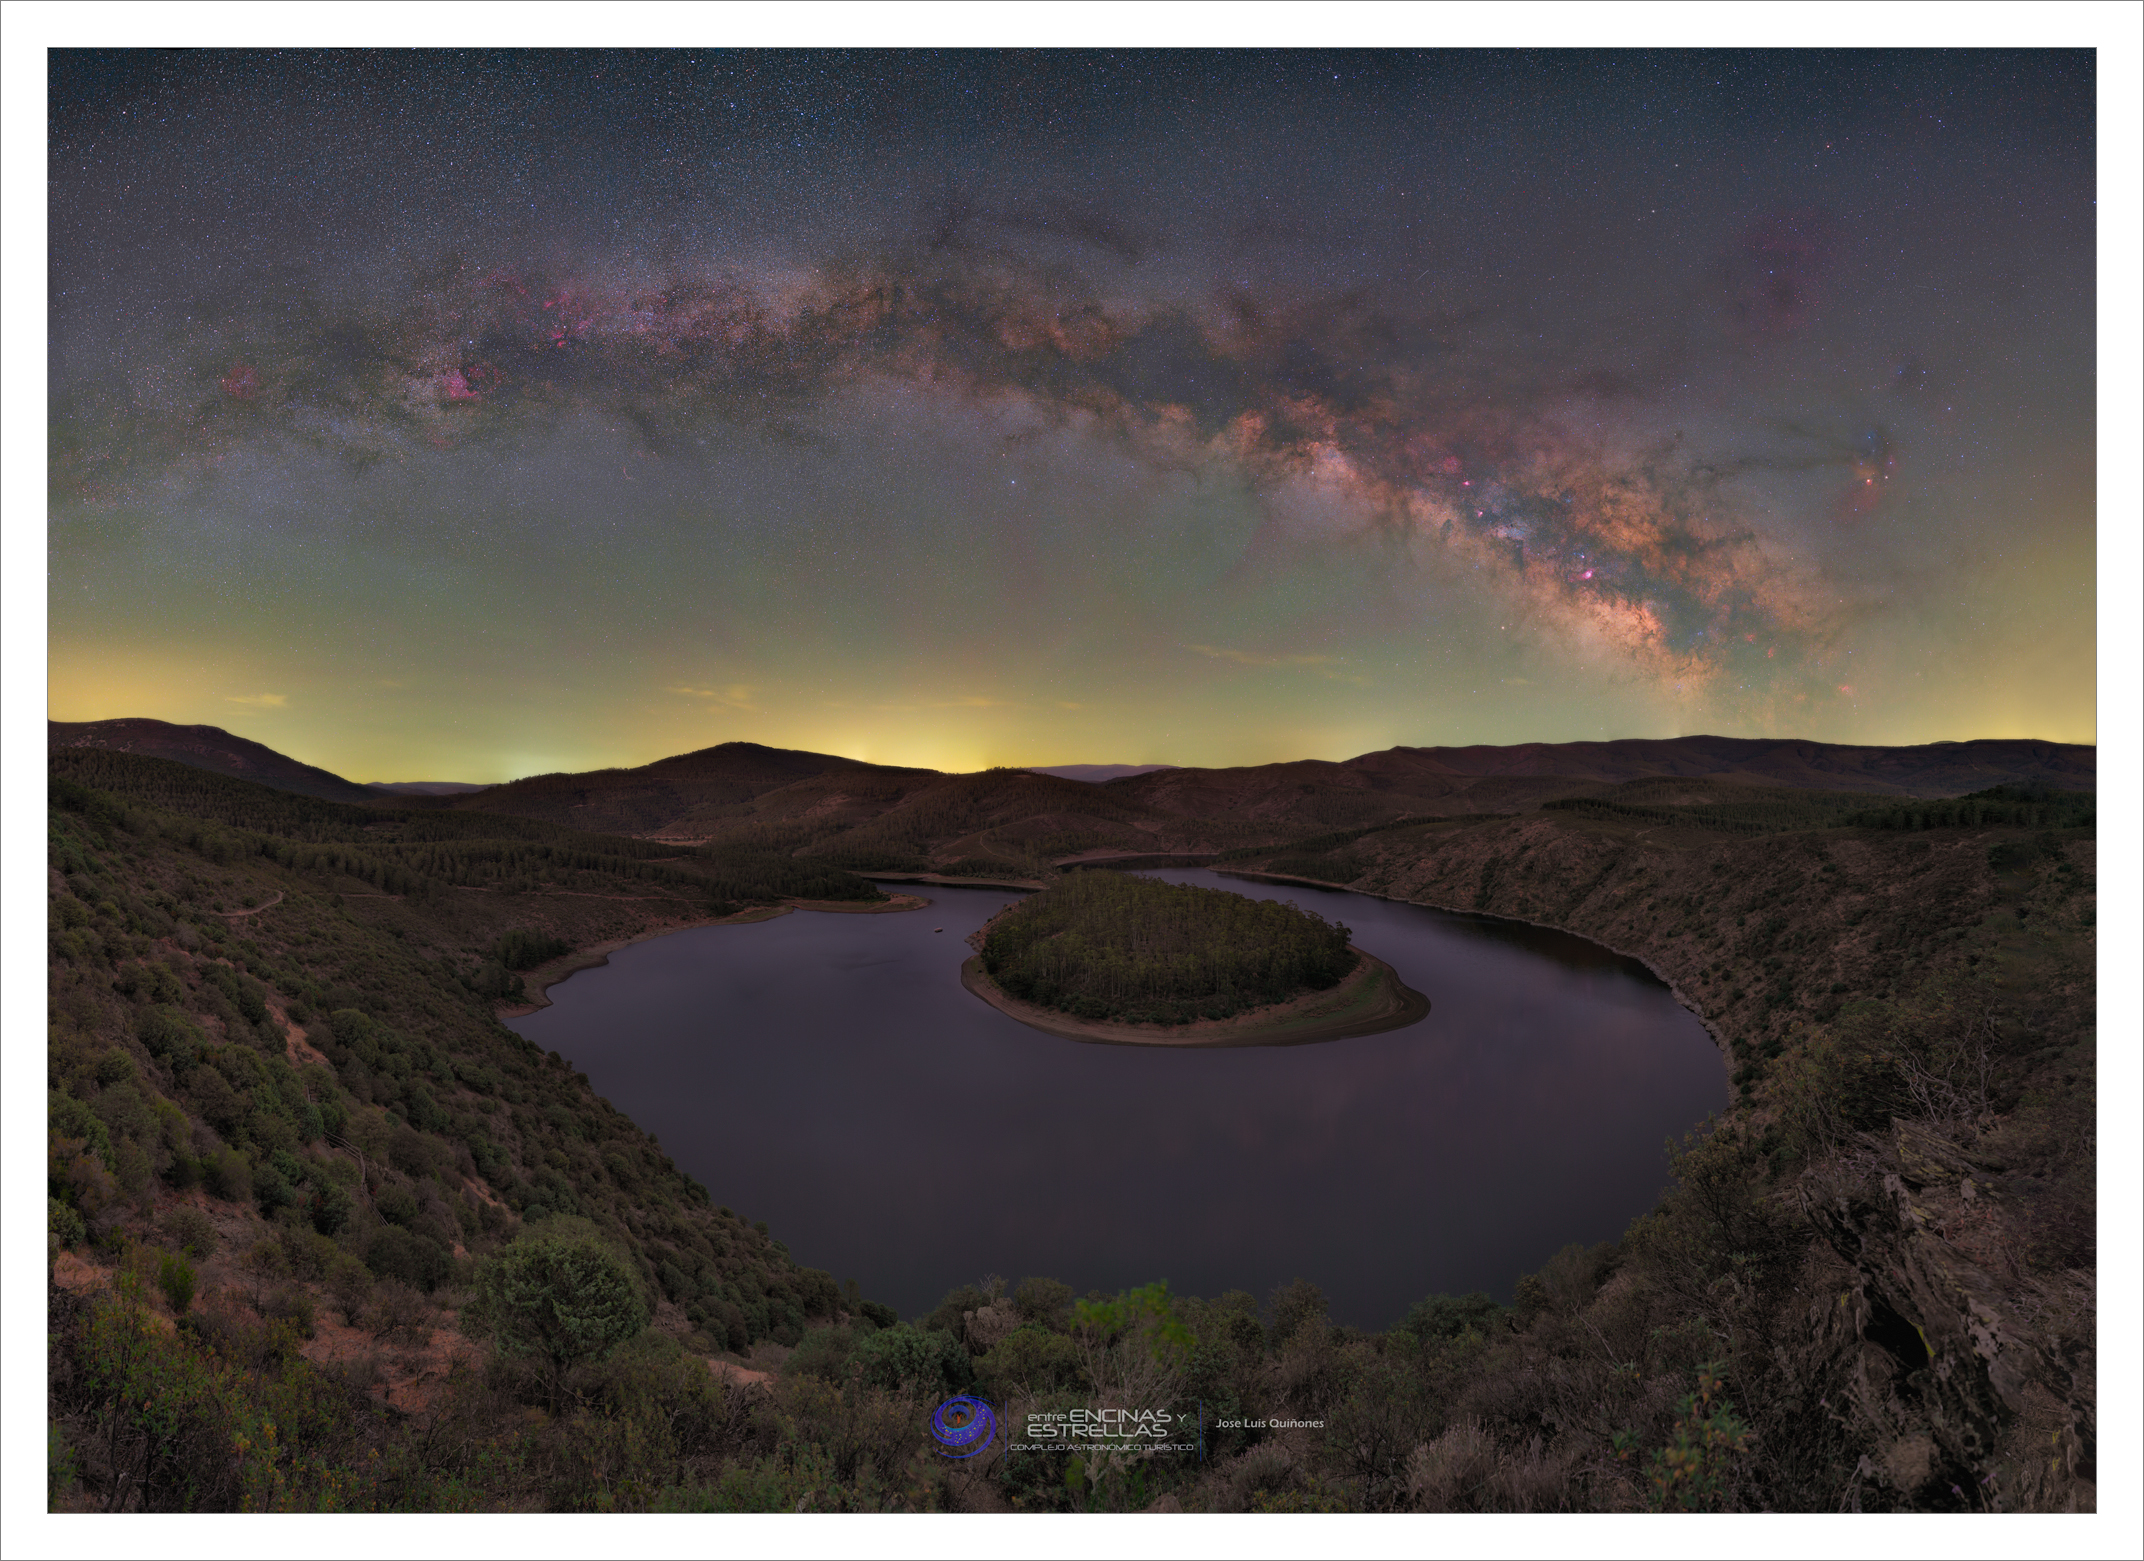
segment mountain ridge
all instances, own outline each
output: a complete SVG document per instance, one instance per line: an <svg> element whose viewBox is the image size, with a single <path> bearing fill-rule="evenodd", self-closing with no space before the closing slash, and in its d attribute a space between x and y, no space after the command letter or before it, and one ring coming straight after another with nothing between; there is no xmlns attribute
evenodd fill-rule
<svg viewBox="0 0 2144 1561"><path fill-rule="evenodd" d="M91 723L50 723L50 747L103 747L147 754L327 800L505 813L583 829L692 843L784 835L787 851L827 852L824 830L853 830L855 847L898 845L903 857L939 853L1007 860L1103 850L1212 852L1259 838L1368 826L1410 816L1504 814L1648 779L1675 779L1718 786L1782 787L1927 799L2034 781L2076 791L2096 789L2096 748L2036 739L1980 739L1917 745L1849 745L1794 738L1694 737L1447 747L1397 746L1339 761L1304 759L1235 767L1165 767L1100 779L1059 774L1114 765L949 773L733 740L636 766L541 774L471 791L444 791L437 782L364 787L222 730L131 718Z"/></svg>
<svg viewBox="0 0 2144 1561"><path fill-rule="evenodd" d="M377 802L379 794L329 771L305 763L255 741L209 725L177 725L149 718L115 718L90 722L48 722L48 750L70 747L94 747L172 760L209 771L331 801L362 804Z"/></svg>

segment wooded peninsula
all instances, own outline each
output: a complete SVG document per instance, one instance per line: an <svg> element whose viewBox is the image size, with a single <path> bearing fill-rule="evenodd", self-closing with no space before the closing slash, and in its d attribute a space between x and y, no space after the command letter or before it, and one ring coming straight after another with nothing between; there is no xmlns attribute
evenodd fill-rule
<svg viewBox="0 0 2144 1561"><path fill-rule="evenodd" d="M686 756L695 842L592 832L561 820L640 779L583 776L431 807L325 802L131 753L55 752L49 813L49 1502L55 1510L1101 1511L1798 1510L2085 1511L2096 1504L2094 817L2088 792L2056 790L2028 767L2082 759L1993 749L2007 776L1958 745L1982 796L1765 794L1731 780L1525 781L1545 796L1452 815L1413 795L1184 771L1093 786L1008 771L933 778L796 753ZM1285 906L1057 865L1048 851L1168 850L1424 904L1557 925L1646 959L1719 1038L1735 1091L1730 1111L1675 1149L1669 1186L1617 1241L1548 1254L1505 1295L1429 1296L1379 1331L1336 1323L1308 1277L1265 1296L1086 1292L1052 1278L956 1284L935 1309L905 1319L719 1202L572 1068L499 1024L530 976L600 945L803 901L882 902L848 867L981 877L975 863L1049 883L985 943L1006 978L1057 1007L1210 1026L1296 991L1331 998L1349 981L1347 930ZM931 1404L972 1390L1010 1423L1103 1402L1206 1413L1203 1462L1069 1462L1000 1444L967 1462L938 1458L925 1429Z"/></svg>

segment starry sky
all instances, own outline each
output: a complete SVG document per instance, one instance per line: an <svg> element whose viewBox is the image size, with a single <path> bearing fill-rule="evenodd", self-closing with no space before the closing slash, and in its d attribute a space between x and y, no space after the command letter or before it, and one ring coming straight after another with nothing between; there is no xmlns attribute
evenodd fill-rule
<svg viewBox="0 0 2144 1561"><path fill-rule="evenodd" d="M1725 734L1894 744L2004 735L2095 741L2095 66L2089 51L676 51L58 51L49 73L49 691L56 720L137 716L220 725L358 780L481 780L646 761L733 738L945 769L1082 762L1242 764L1423 745Z"/></svg>

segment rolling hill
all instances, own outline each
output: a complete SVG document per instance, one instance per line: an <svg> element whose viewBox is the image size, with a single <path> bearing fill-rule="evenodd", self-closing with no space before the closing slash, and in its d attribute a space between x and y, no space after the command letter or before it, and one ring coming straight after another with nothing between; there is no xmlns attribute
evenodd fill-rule
<svg viewBox="0 0 2144 1561"><path fill-rule="evenodd" d="M2024 783L2089 793L2097 781L2092 747L2013 738L1889 747L1715 737L1458 747L1397 747L1337 762L1305 760L1232 768L1160 768L1098 781L1082 766L958 773L872 764L834 755L731 742L633 767L539 775L474 791L401 794L356 785L225 731L142 720L51 724L53 749L95 747L154 756L330 801L519 817L573 829L693 846L816 858L834 869L1035 874L1072 859L1135 855L1203 856L1419 818L1529 813L1548 803L1631 788L1695 802L1755 802L1758 791L1929 799Z"/></svg>
<svg viewBox="0 0 2144 1561"><path fill-rule="evenodd" d="M181 726L146 718L121 718L91 722L48 722L48 750L67 748L97 748L169 760L285 791L338 802L364 804L379 800L377 793L323 769L308 765L256 742L208 725Z"/></svg>

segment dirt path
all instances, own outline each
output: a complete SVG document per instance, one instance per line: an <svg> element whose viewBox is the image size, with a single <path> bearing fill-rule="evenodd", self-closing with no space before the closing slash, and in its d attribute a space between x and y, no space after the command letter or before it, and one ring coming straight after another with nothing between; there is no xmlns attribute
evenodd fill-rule
<svg viewBox="0 0 2144 1561"><path fill-rule="evenodd" d="M283 1030L286 1043L286 1059L296 1068L312 1063L332 1067L327 1057L310 1043L305 1029L291 1019L284 1004L275 998L270 998L267 1003L270 1014Z"/></svg>
<svg viewBox="0 0 2144 1561"><path fill-rule="evenodd" d="M242 910L215 913L230 918L254 915L281 902L285 897L283 892L277 892L274 897L258 906Z"/></svg>

